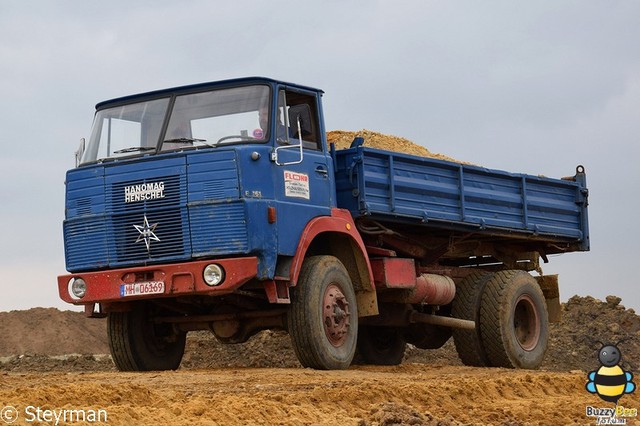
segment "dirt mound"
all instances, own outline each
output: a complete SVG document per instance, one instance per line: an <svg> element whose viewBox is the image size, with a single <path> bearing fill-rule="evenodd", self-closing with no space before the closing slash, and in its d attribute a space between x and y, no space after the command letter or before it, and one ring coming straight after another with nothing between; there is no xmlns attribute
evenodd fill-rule
<svg viewBox="0 0 640 426"><path fill-rule="evenodd" d="M365 425L377 425L382 426L405 425L434 426L461 426L465 424L455 420L449 413L443 418L439 418L428 412L421 413L417 410L409 406L392 402L385 402L378 405L371 409L371 413L367 421L363 421Z"/></svg>
<svg viewBox="0 0 640 426"><path fill-rule="evenodd" d="M426 157L456 162L466 164L470 164L452 158L442 154L433 153L423 146L417 144L405 138L388 135L364 129L358 132L337 130L327 132L327 142L335 144L336 149L344 149L349 148L355 137L364 137L364 146Z"/></svg>
<svg viewBox="0 0 640 426"><path fill-rule="evenodd" d="M246 343L230 345L219 344L210 332L205 331L190 333L187 339L187 345L181 368L226 368L230 367L271 368L297 368L301 367L296 357L289 337L286 332L266 330L250 338Z"/></svg>
<svg viewBox="0 0 640 426"><path fill-rule="evenodd" d="M551 325L551 337L543 368L561 371L565 371L573 369L592 370L599 366L597 359L597 352L603 344L615 344L620 342L618 346L622 354L621 365L631 371L640 371L640 318L633 309L626 309L621 303L621 298L614 296L607 296L604 302L589 296L585 297L573 296L562 307L562 322Z"/></svg>
<svg viewBox="0 0 640 426"><path fill-rule="evenodd" d="M23 372L78 372L117 371L110 355L105 354L95 355L85 354L57 355L53 356L40 354L28 354L16 355L9 357L0 357L0 371Z"/></svg>
<svg viewBox="0 0 640 426"><path fill-rule="evenodd" d="M23 311L0 312L0 356L6 356L28 354L64 355L69 354L103 354L109 352L105 320L86 320L82 313L67 311L60 311L54 308L33 308Z"/></svg>

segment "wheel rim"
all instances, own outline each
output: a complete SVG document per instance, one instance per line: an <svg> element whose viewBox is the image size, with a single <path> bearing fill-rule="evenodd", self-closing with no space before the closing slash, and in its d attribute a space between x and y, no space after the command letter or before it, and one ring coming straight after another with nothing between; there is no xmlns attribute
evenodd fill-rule
<svg viewBox="0 0 640 426"><path fill-rule="evenodd" d="M323 299L323 320L325 333L330 343L335 347L339 347L347 340L350 323L350 315L349 304L339 287L335 284L330 284L325 291Z"/></svg>
<svg viewBox="0 0 640 426"><path fill-rule="evenodd" d="M541 328L537 309L533 300L529 295L525 294L520 296L516 302L514 313L514 329L516 338L520 346L526 351L532 351L537 346L540 339Z"/></svg>

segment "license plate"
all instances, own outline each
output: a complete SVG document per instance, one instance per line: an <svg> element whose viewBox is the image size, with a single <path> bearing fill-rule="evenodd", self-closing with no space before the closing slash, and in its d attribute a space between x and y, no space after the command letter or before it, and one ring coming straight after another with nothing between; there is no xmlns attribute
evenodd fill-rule
<svg viewBox="0 0 640 426"><path fill-rule="evenodd" d="M123 297L136 296L152 294L159 294L164 293L165 287L164 282L158 281L153 281L149 282L143 282L127 284L121 284L120 292L120 296Z"/></svg>

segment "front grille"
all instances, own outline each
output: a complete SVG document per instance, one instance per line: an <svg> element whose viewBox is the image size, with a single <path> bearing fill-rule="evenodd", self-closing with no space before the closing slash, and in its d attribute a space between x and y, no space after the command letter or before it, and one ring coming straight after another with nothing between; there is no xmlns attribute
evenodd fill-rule
<svg viewBox="0 0 640 426"><path fill-rule="evenodd" d="M231 150L212 153L196 153L186 158L169 158L152 162L116 163L71 171L67 179L67 214L64 226L64 231L67 269L71 272L167 262L188 261L194 257L225 256L249 252L245 204L239 197L239 182L235 155ZM140 230L144 231L145 219L154 234L148 234L149 249ZM137 196L131 196L132 190Z"/></svg>
<svg viewBox="0 0 640 426"><path fill-rule="evenodd" d="M126 263L139 260L149 260L180 256L185 253L183 222L182 214L180 209L171 209L169 210L158 210L141 213L126 214L114 216L112 220L112 232L118 263L124 262ZM145 225L145 217L152 233L148 234L145 242L144 229L138 230ZM147 241L150 246L147 250Z"/></svg>
<svg viewBox="0 0 640 426"><path fill-rule="evenodd" d="M111 214L109 225L110 245L116 255L110 264L114 266L142 261L146 262L180 258L190 255L188 240L188 224L186 212L182 198L186 192L186 178L179 176L164 176L114 183L107 187L107 209ZM151 188L162 184L162 192L155 192L148 198L137 202L127 198L126 188ZM151 229L145 239L144 231L145 220Z"/></svg>

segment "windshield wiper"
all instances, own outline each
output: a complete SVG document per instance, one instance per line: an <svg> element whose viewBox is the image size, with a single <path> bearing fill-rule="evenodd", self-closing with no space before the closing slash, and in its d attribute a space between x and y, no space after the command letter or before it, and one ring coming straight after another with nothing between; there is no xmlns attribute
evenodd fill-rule
<svg viewBox="0 0 640 426"><path fill-rule="evenodd" d="M133 146L135 147L131 147L115 151L114 150L114 154L117 154L135 152L139 151L141 152L155 150L157 149L154 147L149 147Z"/></svg>
<svg viewBox="0 0 640 426"><path fill-rule="evenodd" d="M188 143L192 144L195 142L206 142L206 139L191 138L187 138L183 137L181 138L176 138L164 140L163 143Z"/></svg>
<svg viewBox="0 0 640 426"><path fill-rule="evenodd" d="M194 143L201 143L207 146L211 147L215 147L215 145L208 143L206 139L192 138L180 137L182 138L176 138L164 140L163 143L177 143L194 146Z"/></svg>

